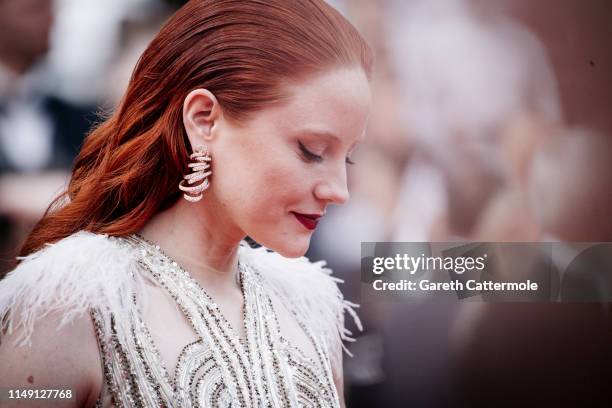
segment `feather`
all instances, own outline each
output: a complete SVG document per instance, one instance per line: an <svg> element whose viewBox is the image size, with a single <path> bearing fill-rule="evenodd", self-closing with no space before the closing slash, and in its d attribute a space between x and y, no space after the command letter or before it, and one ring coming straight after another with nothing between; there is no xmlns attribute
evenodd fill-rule
<svg viewBox="0 0 612 408"><path fill-rule="evenodd" d="M350 331L345 328L345 311L352 317L359 331L363 330L360 319L354 309L360 306L345 300L337 285L344 281L333 276L331 270L325 266L325 261L311 262L306 257L294 258L286 258L263 247L255 249L241 246L240 259L255 269L264 276L274 292L283 298L306 319L309 327L313 332L319 334L327 345L333 367L341 367L342 350L352 357L342 341L355 341Z"/></svg>
<svg viewBox="0 0 612 408"><path fill-rule="evenodd" d="M2 321L0 339L18 331L15 341L20 345L31 344L31 336L37 319L45 318L49 313L60 311L62 316L57 331L94 307L113 310L121 318L122 313L127 313L134 292L142 288L143 280L133 254L134 249L119 239L82 231L63 239L21 259L21 263L0 282L0 317Z"/></svg>
<svg viewBox="0 0 612 408"><path fill-rule="evenodd" d="M63 239L21 259L21 264L0 281L0 339L14 332L19 332L16 340L20 345L29 344L36 320L43 318L49 313L60 311L63 315L57 330L93 308L112 311L117 321L127 321L134 293L139 294L139 301L147 302L145 287L147 275L139 266L137 248L122 239L81 231ZM345 328L345 312L352 317L358 328L362 330L361 322L354 309L359 306L344 299L337 285L343 281L332 276L332 272L323 261L312 263L306 257L296 258L286 258L263 247L253 249L242 243L240 250L240 261L254 268L265 277L270 289L285 299L306 321L310 330L324 340L334 368L341 366L342 348L350 355L342 341L355 341L350 331Z"/></svg>

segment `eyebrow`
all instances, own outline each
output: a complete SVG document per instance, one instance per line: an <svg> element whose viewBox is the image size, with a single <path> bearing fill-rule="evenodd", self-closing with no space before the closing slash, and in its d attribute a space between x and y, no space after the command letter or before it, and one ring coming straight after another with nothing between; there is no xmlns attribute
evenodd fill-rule
<svg viewBox="0 0 612 408"><path fill-rule="evenodd" d="M308 134L336 140L338 142L340 141L339 137L334 134L330 132L311 129L302 129L295 132L297 134Z"/></svg>
<svg viewBox="0 0 612 408"><path fill-rule="evenodd" d="M325 131L321 131L313 129L302 129L297 131L296 130L296 134L308 134L334 140L339 143L341 142L340 138L336 135L333 133ZM364 134L355 142L358 143L363 142L365 135L365 131Z"/></svg>

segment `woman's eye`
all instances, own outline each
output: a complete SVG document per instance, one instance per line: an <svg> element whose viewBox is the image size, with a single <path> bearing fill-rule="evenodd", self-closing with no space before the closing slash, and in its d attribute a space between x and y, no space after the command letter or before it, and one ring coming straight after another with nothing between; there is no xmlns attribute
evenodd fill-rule
<svg viewBox="0 0 612 408"><path fill-rule="evenodd" d="M319 162L323 161L323 157L314 153L307 149L301 141L297 141L302 154L307 161L310 161ZM348 156L345 160L346 164L353 165L356 163L351 160Z"/></svg>
<svg viewBox="0 0 612 408"><path fill-rule="evenodd" d="M310 161L319 162L323 160L323 157L319 155L313 153L306 148L301 141L298 141L298 144L301 151L306 160Z"/></svg>

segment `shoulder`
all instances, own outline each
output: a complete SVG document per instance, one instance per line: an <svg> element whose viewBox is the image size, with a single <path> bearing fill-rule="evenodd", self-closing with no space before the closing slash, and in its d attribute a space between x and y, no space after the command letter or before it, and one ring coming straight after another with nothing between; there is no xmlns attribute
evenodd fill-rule
<svg viewBox="0 0 612 408"><path fill-rule="evenodd" d="M354 309L359 306L345 299L338 285L342 280L333 276L332 270L326 267L325 261L311 262L307 257L293 258L287 258L263 247L253 249L243 244L239 258L261 276L264 283L271 290L286 301L294 311L301 315L307 322L310 329L323 336L332 354L338 354L338 349L343 347L342 340L353 341L352 334L345 326L345 314L348 313L355 321L358 328L362 329L360 321Z"/></svg>
<svg viewBox="0 0 612 408"><path fill-rule="evenodd" d="M12 333L0 345L0 387L13 388L27 388L71 390L75 399L60 406L93 406L102 388L102 364L92 323L88 316L77 317L74 321L58 330L58 324L62 317L60 313L49 313L44 319L37 320L28 347L17 345L13 338L20 335L20 330Z"/></svg>
<svg viewBox="0 0 612 408"><path fill-rule="evenodd" d="M2 333L6 334L19 329L21 335L17 340L24 342L29 341L36 320L52 312L61 311L60 327L88 312L90 308L103 306L121 310L126 299L130 299L129 292L133 290L137 267L137 257L133 255L136 250L123 239L81 231L63 239L21 259L21 263L0 282L0 317L2 317Z"/></svg>

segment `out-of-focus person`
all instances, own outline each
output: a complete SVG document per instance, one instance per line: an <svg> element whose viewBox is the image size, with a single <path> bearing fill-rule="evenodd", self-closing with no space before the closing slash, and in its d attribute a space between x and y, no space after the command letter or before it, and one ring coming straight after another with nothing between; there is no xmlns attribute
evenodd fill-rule
<svg viewBox="0 0 612 408"><path fill-rule="evenodd" d="M457 407L511 406L560 407L587 406L591 407L608 406L612 398L608 385L612 375L612 356L609 345L612 338L610 306L605 297L609 287L609 254L594 259L602 248L593 247L589 255L584 251L581 266L577 257L564 265L553 260L550 277L554 293L567 302L579 301L583 303L463 303L451 331L453 398ZM484 219L488 224L485 236L502 237L515 241L528 240L533 237L546 241L556 241L554 252L567 251L564 242L609 242L612 238L612 220L609 215L612 204L612 180L609 176L612 162L612 140L606 136L587 129L558 129L557 133L544 137L532 136L533 145L519 139L535 130L516 129L514 141L530 145L515 149L517 187L511 195L502 195ZM529 273L541 273L546 270L511 268L503 272L508 278L527 277ZM521 209L529 214L533 235L525 234L524 215L518 214ZM513 258L509 264L515 266L519 260Z"/></svg>
<svg viewBox="0 0 612 408"><path fill-rule="evenodd" d="M506 160L505 147L516 123L528 117L537 124L554 124L562 121L555 80L543 46L532 32L523 25L499 12L483 13L468 2L447 0L430 2L420 1L404 5L396 16L410 16L396 22L393 39L394 59L399 79L398 86L402 93L402 114L406 128L415 141L415 154L405 173L397 205L394 240L410 241L476 239L480 220L495 197L509 186L513 175L512 164Z"/></svg>
<svg viewBox="0 0 612 408"><path fill-rule="evenodd" d="M48 89L44 58L50 48L50 36L54 18L52 0L1 0L0 5L0 227L2 234L0 245L0 274L8 268L19 244L35 219L41 216L53 197L62 187L85 134L93 121L92 108L76 105L50 93Z"/></svg>
<svg viewBox="0 0 612 408"><path fill-rule="evenodd" d="M612 177L612 139L606 135L587 129L568 129L561 136L544 141L537 150L530 167L529 187L531 204L542 227L549 237L563 241L608 242L612 240Z"/></svg>

